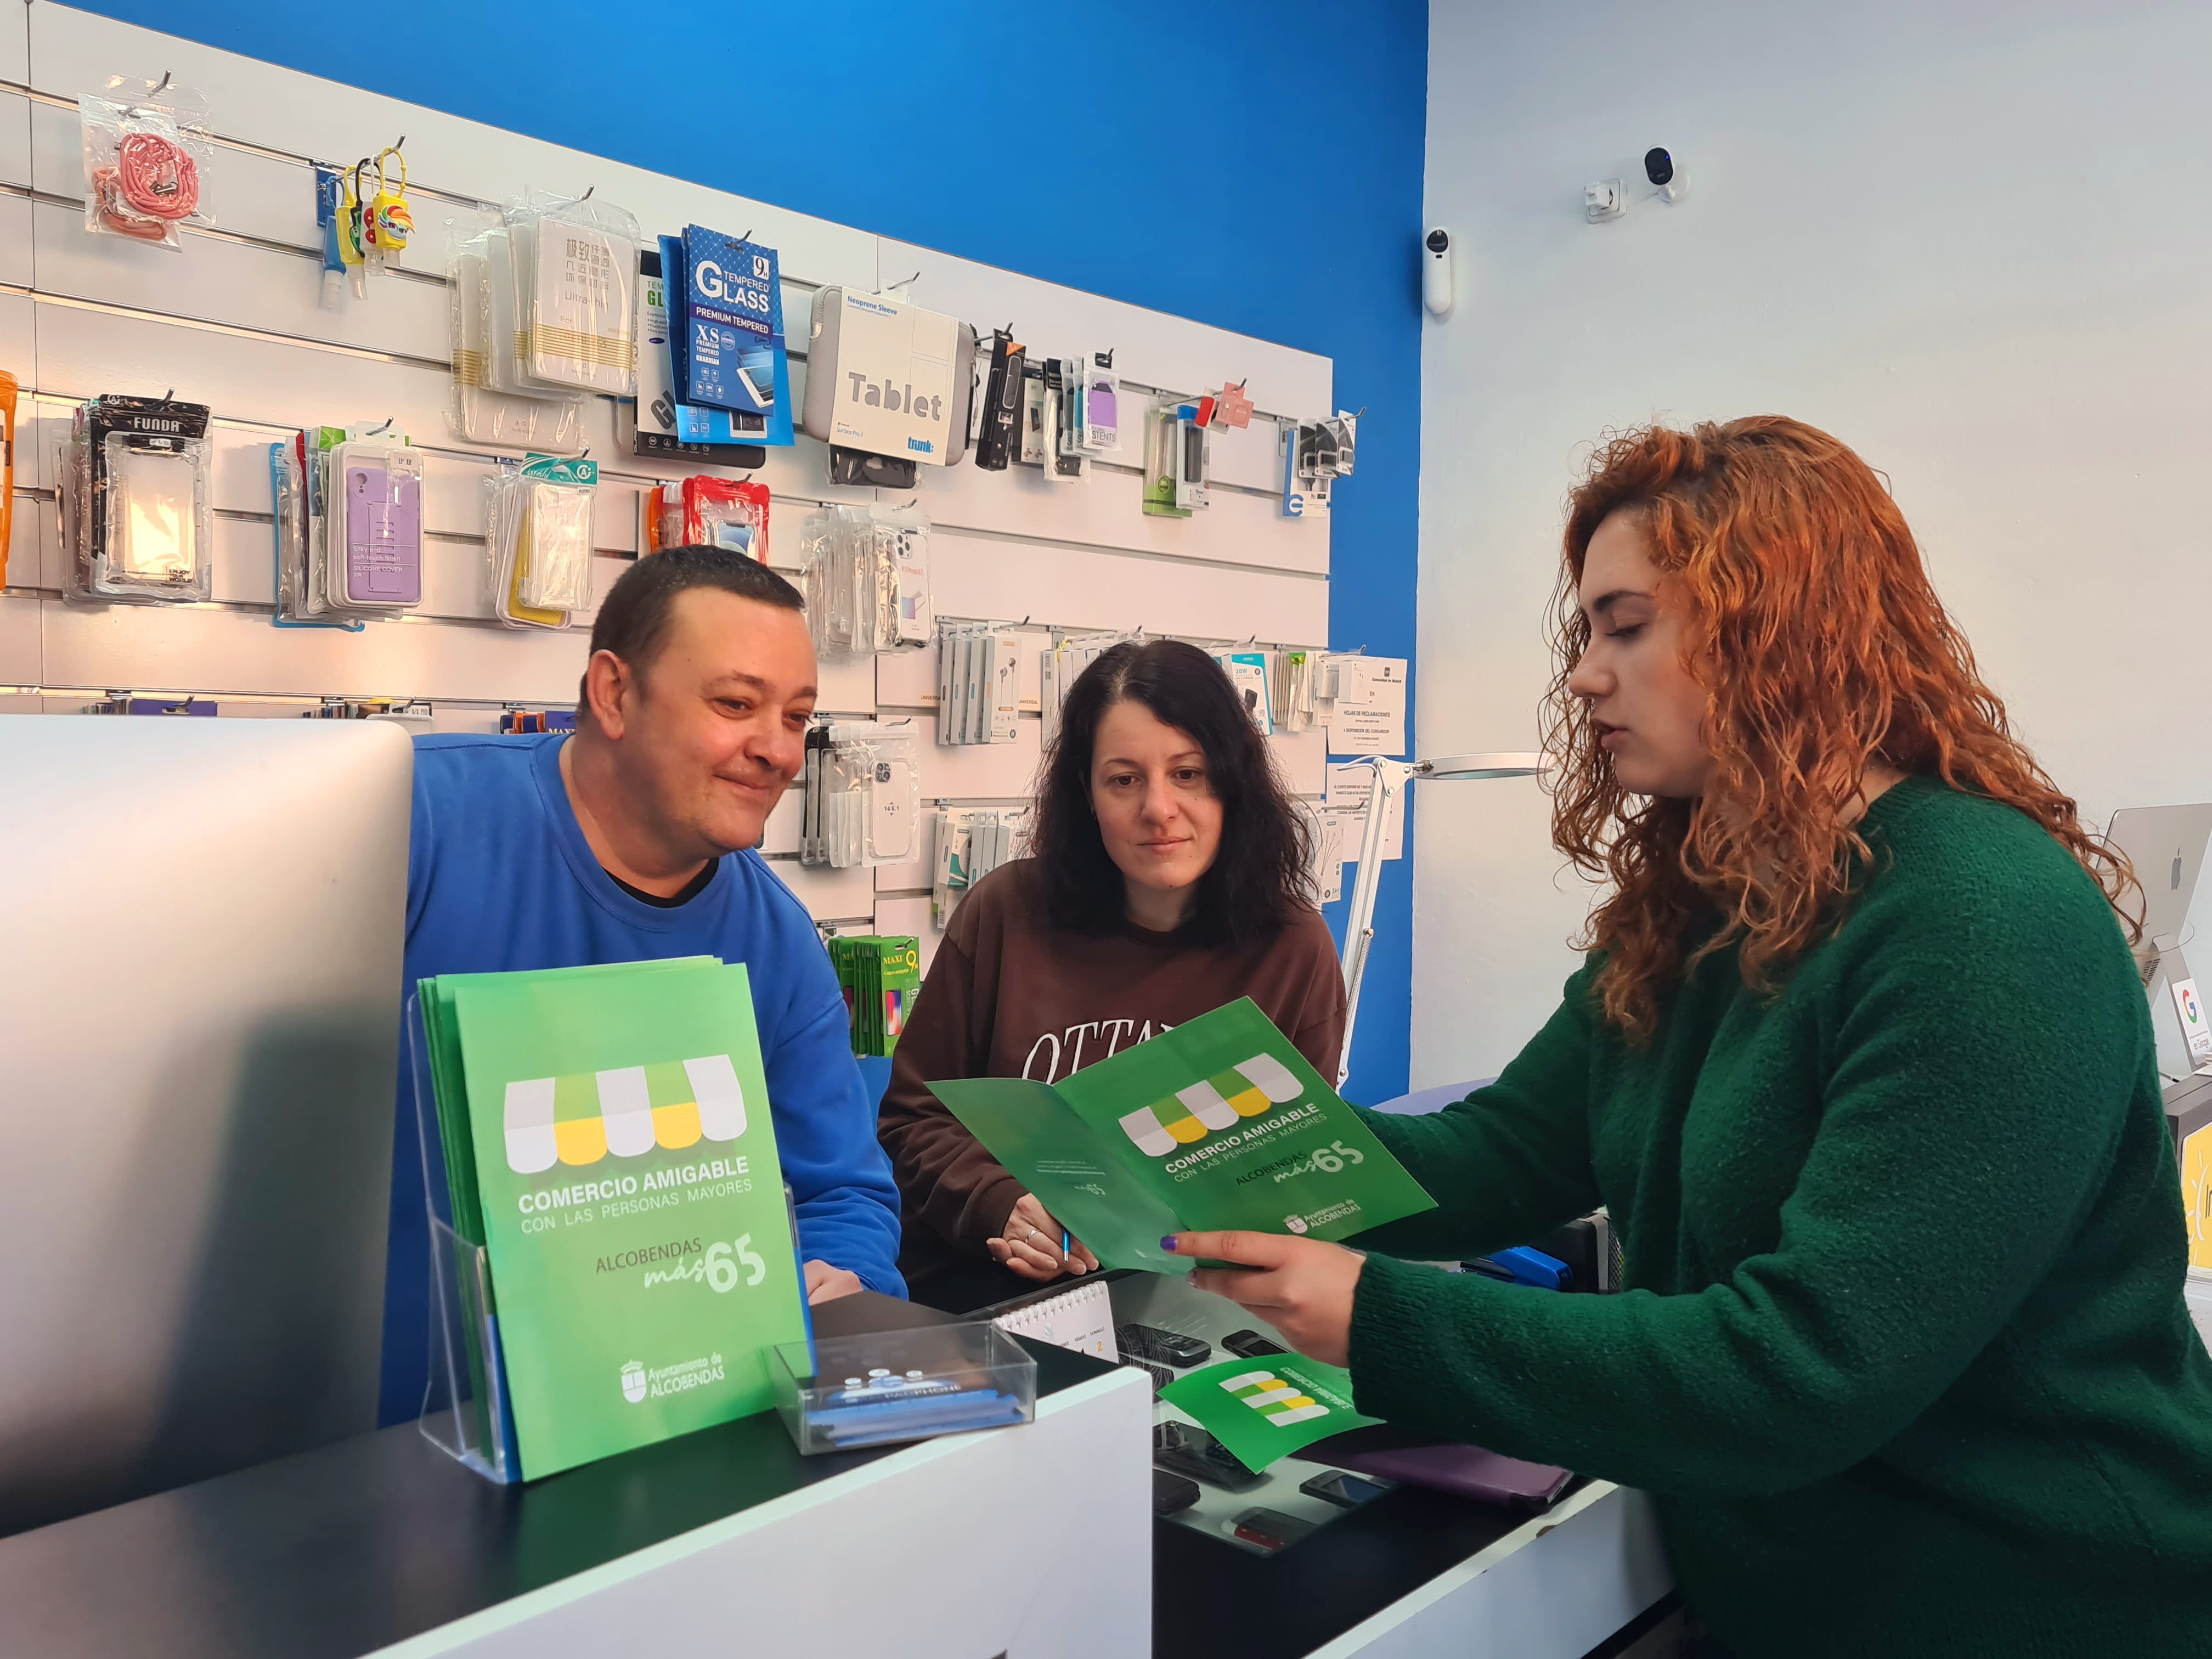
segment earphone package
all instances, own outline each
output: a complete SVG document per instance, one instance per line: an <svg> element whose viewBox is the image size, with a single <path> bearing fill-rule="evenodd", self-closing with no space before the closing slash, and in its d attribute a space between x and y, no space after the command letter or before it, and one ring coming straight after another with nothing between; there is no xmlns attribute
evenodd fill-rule
<svg viewBox="0 0 2212 1659"><path fill-rule="evenodd" d="M583 448L581 395L522 392L515 362L513 291L506 262L507 233L503 228L482 233L457 249L449 265L449 345L453 364L450 422L456 436L468 442L559 454L575 454ZM495 281L495 246L501 276L507 280Z"/></svg>
<svg viewBox="0 0 2212 1659"><path fill-rule="evenodd" d="M506 217L517 333L516 358L525 386L633 398L636 391L635 289L639 273L639 229L634 216L619 207L588 198L537 198L510 210Z"/></svg>

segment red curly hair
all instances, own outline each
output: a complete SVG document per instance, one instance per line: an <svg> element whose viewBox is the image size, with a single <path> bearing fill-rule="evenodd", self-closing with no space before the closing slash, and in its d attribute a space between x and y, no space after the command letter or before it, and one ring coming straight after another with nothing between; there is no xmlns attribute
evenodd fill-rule
<svg viewBox="0 0 2212 1659"><path fill-rule="evenodd" d="M1608 878L1613 891L1593 914L1581 945L1606 953L1597 985L1607 1021L1639 1044L1656 1033L1661 994L1705 956L1738 943L1744 984L1769 995L1793 958L1842 923L1850 886L1870 850L1844 817L1875 765L1924 775L2014 806L2036 820L2098 879L2117 911L2135 882L2124 860L2083 830L2076 808L2010 732L2003 702L1979 677L1969 647L1939 602L1905 521L1878 476L1847 446L1802 422L1769 415L1678 431L1654 425L1606 441L1570 500L1555 634L1560 667L1550 691L1546 738L1559 765L1552 780L1553 842L1581 869ZM1637 515L1671 602L1684 607L1684 666L1709 695L1703 738L1714 763L1705 793L1695 799L1632 797L1595 741L1588 704L1567 687L1591 635L1577 594L1591 535L1617 511Z"/></svg>

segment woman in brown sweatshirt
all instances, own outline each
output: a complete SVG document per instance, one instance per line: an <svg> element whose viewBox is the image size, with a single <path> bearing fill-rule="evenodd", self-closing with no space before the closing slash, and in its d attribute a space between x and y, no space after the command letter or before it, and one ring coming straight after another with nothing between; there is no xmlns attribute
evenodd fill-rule
<svg viewBox="0 0 2212 1659"><path fill-rule="evenodd" d="M1094 662L1070 689L1039 790L1030 857L1006 866L974 888L951 919L896 1051L878 1125L902 1194L904 1232L900 1265L916 1301L962 1312L1097 1265L1079 1242L1063 1256L1060 1225L928 1091L931 1080L1019 1076L1049 1082L1240 997L1250 996L1324 1077L1336 1076L1346 1004L1334 941L1313 903L1304 823L1236 690L1210 655L1176 641L1117 645Z"/></svg>

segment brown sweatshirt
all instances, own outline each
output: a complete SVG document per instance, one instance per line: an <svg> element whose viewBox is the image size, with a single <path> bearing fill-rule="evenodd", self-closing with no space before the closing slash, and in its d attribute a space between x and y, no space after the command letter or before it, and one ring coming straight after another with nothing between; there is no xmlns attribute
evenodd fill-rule
<svg viewBox="0 0 2212 1659"><path fill-rule="evenodd" d="M891 1079L882 1102L878 1128L902 1195L904 1228L900 1267L919 1296L933 1278L990 1261L984 1241L999 1232L1024 1189L928 1091L928 1081L984 1077L1026 1077L1048 1083L1241 997L1249 996L1327 1079L1335 1078L1346 1014L1343 986L1332 937L1318 913L1304 909L1270 940L1241 948L1218 948L1130 926L1100 938L1048 929L1043 921L1035 864L1024 859L1003 866L977 885L955 912L896 1051Z"/></svg>

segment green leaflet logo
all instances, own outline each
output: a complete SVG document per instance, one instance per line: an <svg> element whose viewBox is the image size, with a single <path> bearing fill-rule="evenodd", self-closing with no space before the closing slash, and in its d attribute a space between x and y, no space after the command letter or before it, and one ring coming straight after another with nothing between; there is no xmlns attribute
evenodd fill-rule
<svg viewBox="0 0 2212 1659"><path fill-rule="evenodd" d="M716 1055L599 1072L509 1082L506 1088L503 1118L507 1164L516 1174L540 1173L558 1163L575 1166L592 1164L611 1153L619 1158L634 1158L655 1148L682 1150L702 1139L726 1143L744 1135L747 1121L743 1091L728 1054Z"/></svg>
<svg viewBox="0 0 2212 1659"><path fill-rule="evenodd" d="M1284 1427L1329 1414L1329 1408L1269 1370L1255 1370L1224 1378L1218 1386L1260 1413L1265 1420L1276 1426Z"/></svg>
<svg viewBox="0 0 2212 1659"><path fill-rule="evenodd" d="M1118 1121L1134 1146L1151 1157L1164 1157L1179 1146L1200 1141L1207 1134L1297 1099L1304 1089L1287 1066L1272 1054L1254 1055L1228 1071L1182 1090L1172 1097L1123 1115Z"/></svg>

